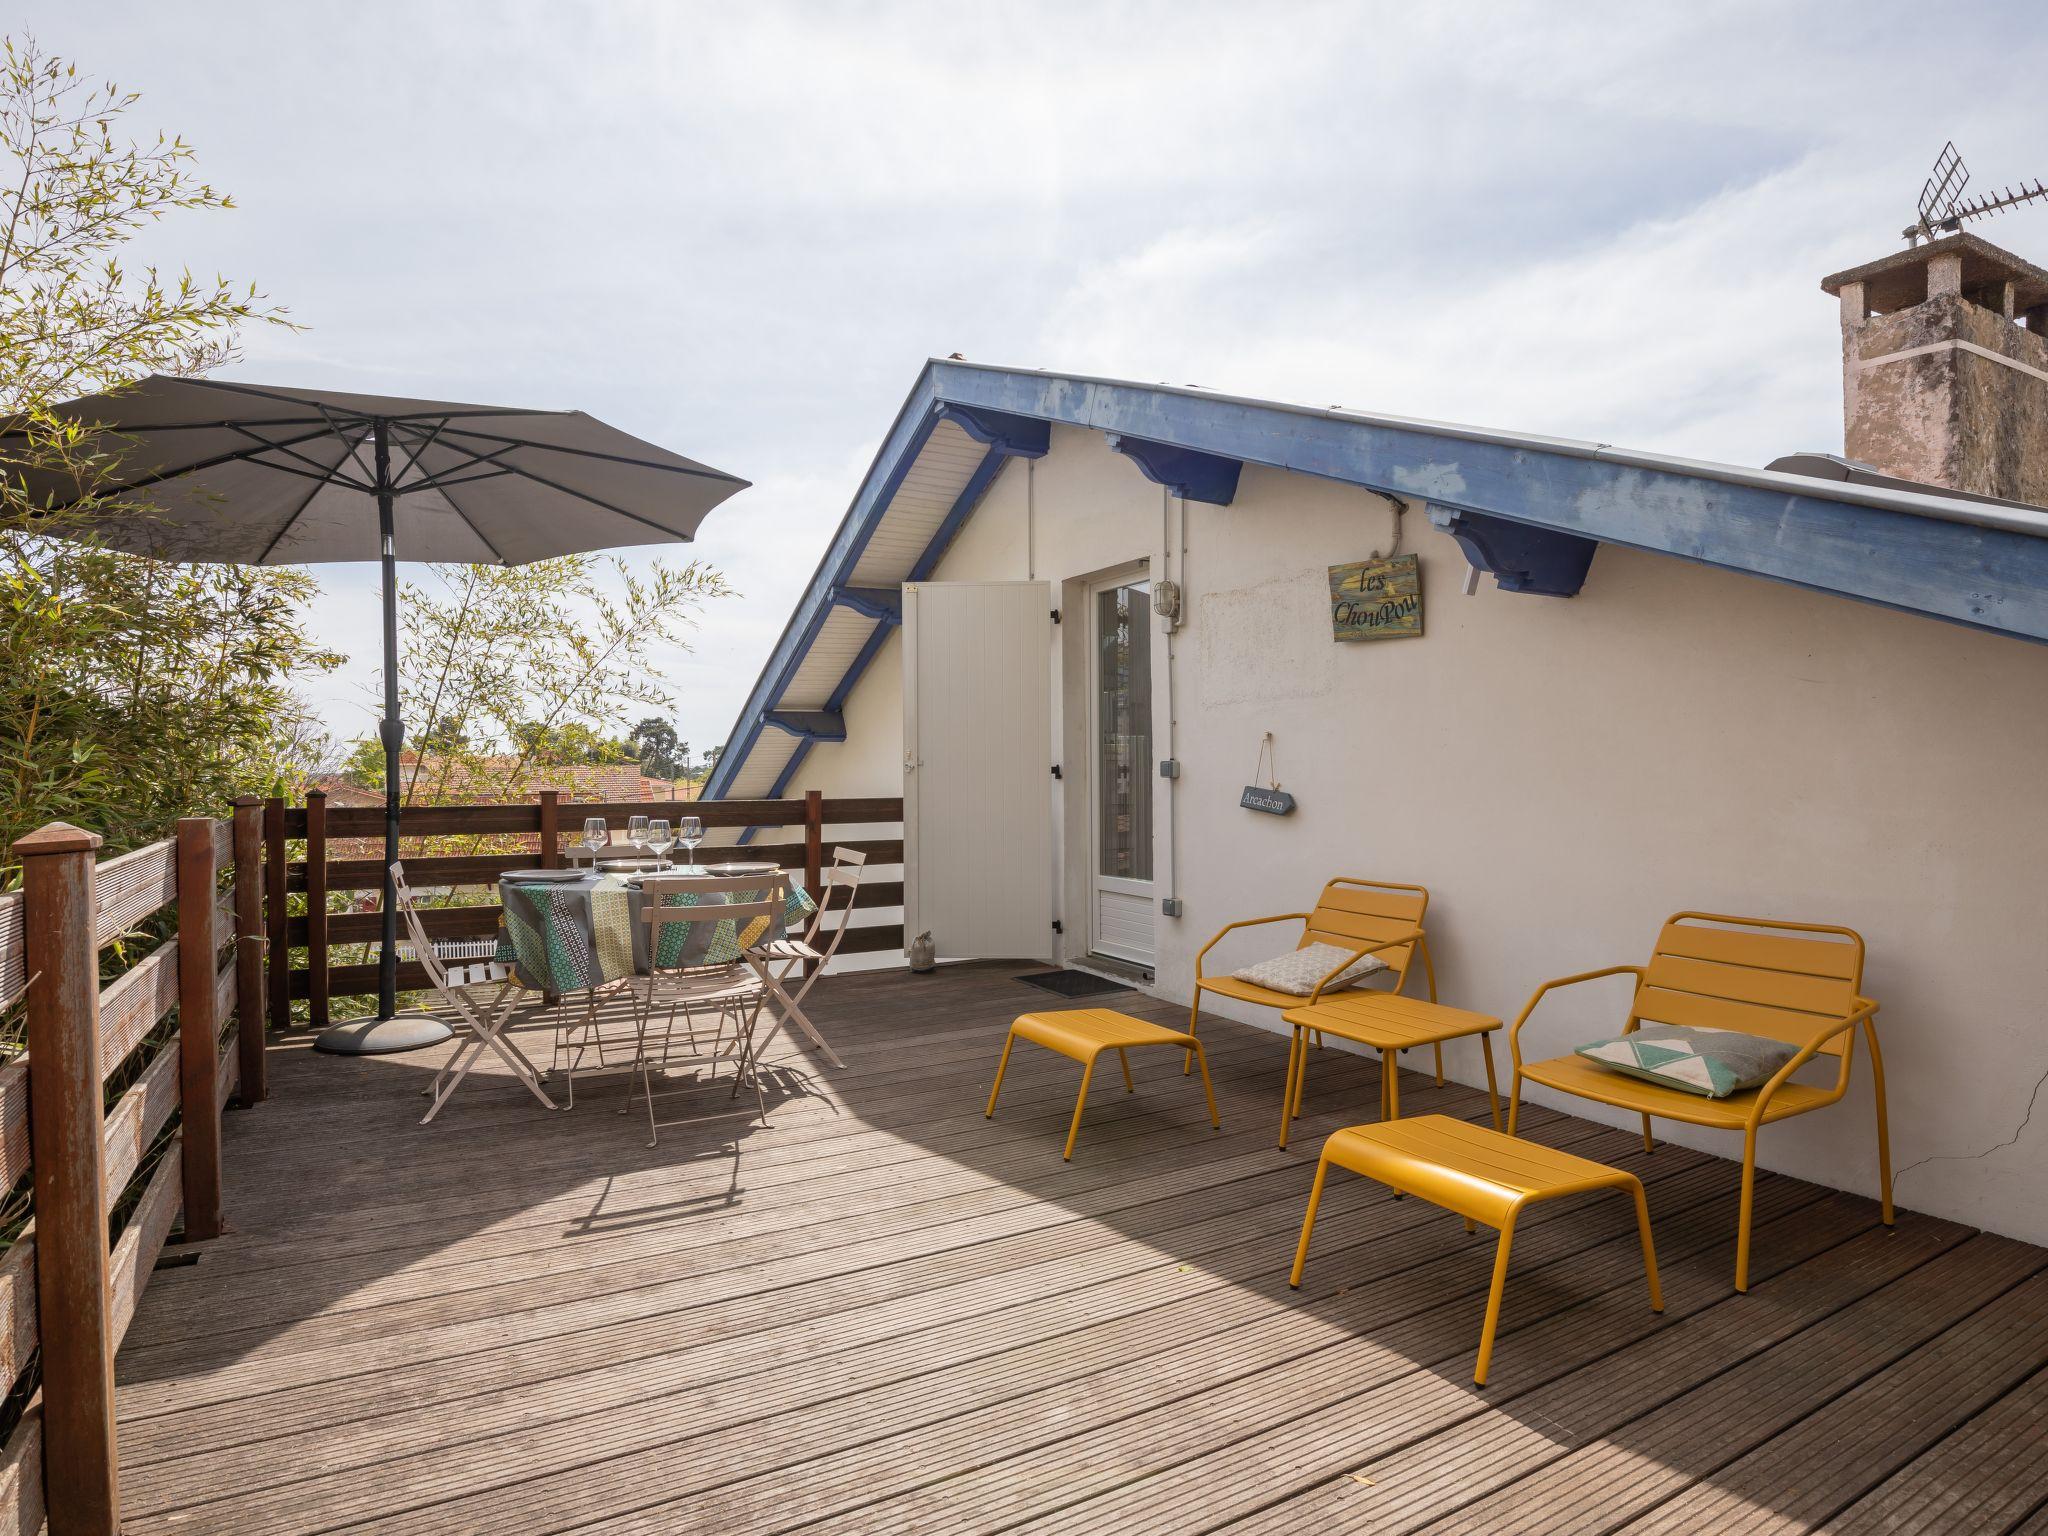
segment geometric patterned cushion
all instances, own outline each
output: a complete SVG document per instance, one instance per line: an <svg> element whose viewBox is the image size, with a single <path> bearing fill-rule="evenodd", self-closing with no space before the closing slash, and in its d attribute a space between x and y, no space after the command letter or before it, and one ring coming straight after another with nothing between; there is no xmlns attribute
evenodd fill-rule
<svg viewBox="0 0 2048 1536"><path fill-rule="evenodd" d="M1240 968L1232 973L1234 978L1286 994L1305 997L1313 993L1318 983L1351 953L1349 949L1319 942L1306 945L1279 958ZM1387 962L1376 953L1363 957L1330 982L1325 992L1347 987L1376 972L1388 969Z"/></svg>
<svg viewBox="0 0 2048 1536"><path fill-rule="evenodd" d="M1676 1089L1718 1099L1764 1083L1798 1053L1793 1045L1736 1031L1646 1023L1632 1033L1580 1046L1575 1053L1606 1067Z"/></svg>

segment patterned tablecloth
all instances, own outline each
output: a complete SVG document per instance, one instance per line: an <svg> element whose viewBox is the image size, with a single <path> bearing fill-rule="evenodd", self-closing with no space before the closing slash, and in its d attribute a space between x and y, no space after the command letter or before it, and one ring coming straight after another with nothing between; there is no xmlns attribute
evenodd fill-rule
<svg viewBox="0 0 2048 1536"><path fill-rule="evenodd" d="M578 992L651 969L648 925L639 919L645 898L638 887L613 874L587 874L573 880L499 882L503 912L496 958L514 965L519 981L530 989L559 994ZM795 878L787 876L789 890L780 919L754 918L740 934L736 922L673 924L664 929L661 963L664 967L723 964L737 959L746 946L802 929L815 904ZM663 900L669 906L743 903L759 899L761 893L689 892L672 890Z"/></svg>

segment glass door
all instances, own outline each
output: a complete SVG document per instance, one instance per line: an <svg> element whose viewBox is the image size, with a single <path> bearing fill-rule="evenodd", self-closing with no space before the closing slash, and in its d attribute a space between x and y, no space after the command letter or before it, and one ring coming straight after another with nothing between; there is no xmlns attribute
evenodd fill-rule
<svg viewBox="0 0 2048 1536"><path fill-rule="evenodd" d="M1091 767L1093 862L1090 941L1092 951L1148 967L1153 963L1153 783L1151 653L1152 624L1148 582L1123 580L1096 588L1092 600Z"/></svg>

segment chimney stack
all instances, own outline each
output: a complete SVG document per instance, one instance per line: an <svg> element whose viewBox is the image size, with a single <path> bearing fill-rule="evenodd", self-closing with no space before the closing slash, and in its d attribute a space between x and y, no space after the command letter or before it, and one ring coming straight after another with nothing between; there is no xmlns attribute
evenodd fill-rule
<svg viewBox="0 0 2048 1536"><path fill-rule="evenodd" d="M1821 287L1840 301L1844 375L1845 455L1893 476L1982 496L2048 506L2048 272L1972 234L1956 233L1824 279Z"/></svg>

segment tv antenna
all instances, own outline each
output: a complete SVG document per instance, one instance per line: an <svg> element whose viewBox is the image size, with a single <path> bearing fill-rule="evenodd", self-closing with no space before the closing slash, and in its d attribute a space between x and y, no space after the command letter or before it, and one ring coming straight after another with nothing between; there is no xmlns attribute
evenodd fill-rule
<svg viewBox="0 0 2048 1536"><path fill-rule="evenodd" d="M2006 208L2041 200L2048 200L2048 185L2038 178L2030 185L2023 181L2016 190L2008 186L1997 194L1965 199L1964 194L1970 175L1952 141L1945 143L1921 191L1917 205L1917 220L1901 232L1910 246L1960 231L1963 222L1991 215Z"/></svg>

